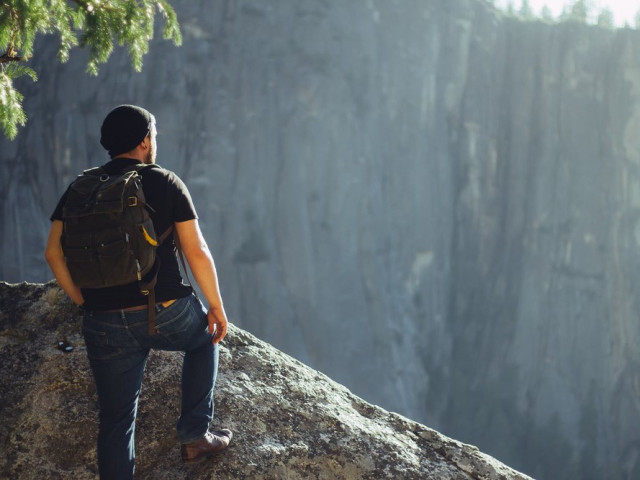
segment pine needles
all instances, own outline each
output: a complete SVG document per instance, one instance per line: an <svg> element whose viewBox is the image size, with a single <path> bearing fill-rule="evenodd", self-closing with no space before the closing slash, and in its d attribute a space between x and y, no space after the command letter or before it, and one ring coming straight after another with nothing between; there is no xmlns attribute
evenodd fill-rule
<svg viewBox="0 0 640 480"><path fill-rule="evenodd" d="M87 73L97 76L100 64L106 62L116 45L126 47L135 71L141 71L144 56L148 51L150 42L153 38L156 13L160 13L164 20L163 38L179 46L182 40L176 13L167 0L7 0L0 5L0 48L4 48L4 52L0 57L0 128L8 139L16 138L18 126L24 126L27 119L22 107L23 96L14 88L13 81L26 75L37 81L36 72L24 64L33 56L34 41L39 34L57 34L60 39L58 58L61 62L66 62L72 49L76 47L88 48L89 54Z"/></svg>

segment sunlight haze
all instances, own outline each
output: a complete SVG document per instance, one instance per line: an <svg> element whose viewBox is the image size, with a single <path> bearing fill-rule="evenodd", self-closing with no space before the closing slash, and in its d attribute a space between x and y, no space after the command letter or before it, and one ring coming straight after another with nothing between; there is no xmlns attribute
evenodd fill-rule
<svg viewBox="0 0 640 480"><path fill-rule="evenodd" d="M617 25L623 25L627 23L630 25L635 25L635 17L640 9L640 1L616 0L592 0L588 2L592 8L593 12L599 12L605 8L610 9L613 14L614 20ZM536 15L540 14L542 8L546 5L552 13L554 17L558 17L562 13L563 9L566 5L572 5L574 2L570 0L529 0L529 4ZM521 4L521 0L517 0L510 2L509 0L498 0L495 4L503 7L512 2L517 10Z"/></svg>

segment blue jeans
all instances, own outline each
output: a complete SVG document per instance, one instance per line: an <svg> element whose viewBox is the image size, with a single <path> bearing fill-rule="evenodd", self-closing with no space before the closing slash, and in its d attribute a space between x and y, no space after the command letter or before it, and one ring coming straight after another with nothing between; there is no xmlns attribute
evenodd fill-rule
<svg viewBox="0 0 640 480"><path fill-rule="evenodd" d="M148 335L148 316L146 310L130 312L86 312L83 321L83 334L98 395L99 406L98 463L101 479L132 479L135 465L135 422L143 375L150 348L184 352L182 375L182 399L181 414L177 423L178 435L182 443L188 443L204 436L213 417L213 391L216 380L218 364L218 349L207 329L208 324L206 310L194 295L177 300L166 308L157 305L156 328L157 334Z"/></svg>

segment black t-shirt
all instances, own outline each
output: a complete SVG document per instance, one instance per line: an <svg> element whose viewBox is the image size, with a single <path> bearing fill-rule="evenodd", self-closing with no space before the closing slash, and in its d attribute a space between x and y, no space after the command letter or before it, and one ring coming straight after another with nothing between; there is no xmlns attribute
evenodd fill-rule
<svg viewBox="0 0 640 480"><path fill-rule="evenodd" d="M175 173L157 166L144 168L140 173L146 203L152 207L150 214L157 236L162 235L173 223L197 219L197 214L187 187ZM192 292L192 288L183 283L176 254L176 248L173 233L155 250L160 263L155 292L157 303L187 296ZM149 298L139 293L138 283L134 282L126 285L97 289L82 289L86 309L95 311L116 309L147 304ZM102 166L110 174L117 174L128 166L136 164L137 160L125 158L117 158ZM62 210L68 194L68 188L59 201L50 220L62 220Z"/></svg>

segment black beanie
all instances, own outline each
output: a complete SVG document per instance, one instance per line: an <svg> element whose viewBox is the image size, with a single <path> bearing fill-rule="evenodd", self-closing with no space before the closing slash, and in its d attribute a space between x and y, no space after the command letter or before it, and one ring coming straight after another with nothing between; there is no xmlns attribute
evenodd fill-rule
<svg viewBox="0 0 640 480"><path fill-rule="evenodd" d="M105 118L101 128L101 136L100 143L108 152L112 158L123 153L133 150L146 136L149 132L154 118L152 114L143 108L132 105L120 105L110 112Z"/></svg>

